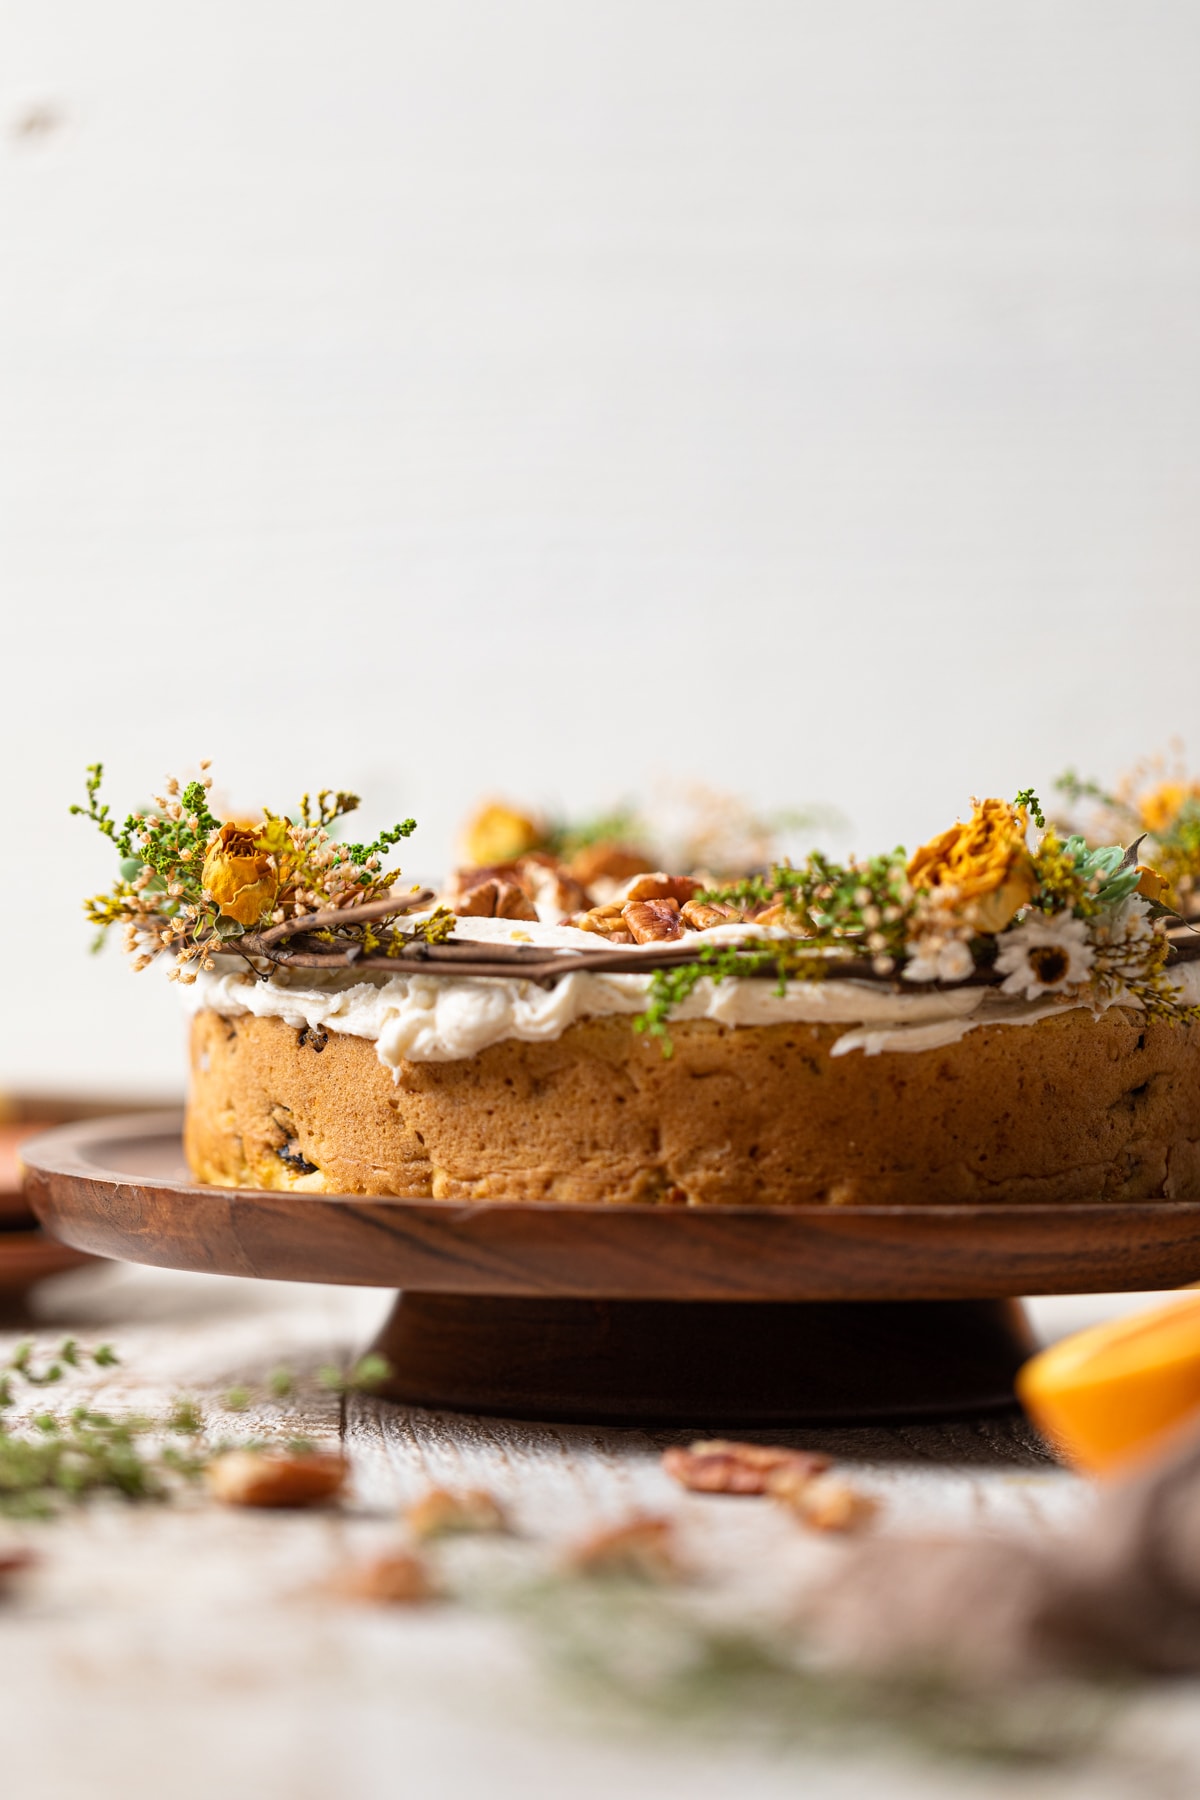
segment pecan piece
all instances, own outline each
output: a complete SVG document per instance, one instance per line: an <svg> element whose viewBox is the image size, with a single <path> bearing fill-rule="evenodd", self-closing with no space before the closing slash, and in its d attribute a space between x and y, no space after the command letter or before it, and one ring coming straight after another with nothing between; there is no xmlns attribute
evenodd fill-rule
<svg viewBox="0 0 1200 1800"><path fill-rule="evenodd" d="M569 916L563 923L601 936L611 943L632 943L634 939L626 927L620 904L612 903L591 908L587 911Z"/></svg>
<svg viewBox="0 0 1200 1800"><path fill-rule="evenodd" d="M519 883L509 875L490 875L480 882L468 885L459 898L452 899L450 903L457 915L465 917L490 917L536 921L538 917L536 908Z"/></svg>
<svg viewBox="0 0 1200 1800"><path fill-rule="evenodd" d="M754 1495L773 1492L772 1481L786 1473L793 1481L810 1481L831 1466L831 1459L822 1453L718 1439L696 1441L688 1447L676 1446L663 1452L662 1465L665 1472L691 1491Z"/></svg>
<svg viewBox="0 0 1200 1800"><path fill-rule="evenodd" d="M501 1532L507 1530L507 1520L503 1510L493 1496L485 1490L473 1489L456 1492L440 1489L431 1489L406 1510L405 1521L411 1533L420 1540L456 1533L485 1532Z"/></svg>
<svg viewBox="0 0 1200 1800"><path fill-rule="evenodd" d="M619 1525L601 1529L575 1545L568 1555L567 1567L578 1574L631 1576L652 1581L677 1579L683 1572L676 1550L674 1527L670 1519L656 1515L636 1515Z"/></svg>
<svg viewBox="0 0 1200 1800"><path fill-rule="evenodd" d="M738 909L726 903L690 900L681 906L681 918L690 929L700 931L716 926L733 922L741 922L742 916Z"/></svg>
<svg viewBox="0 0 1200 1800"><path fill-rule="evenodd" d="M588 889L598 882L620 883L652 867L652 858L634 847L607 840L587 846L578 851L568 866L568 873Z"/></svg>
<svg viewBox="0 0 1200 1800"><path fill-rule="evenodd" d="M6 1549L0 1547L0 1595L11 1579L36 1563L38 1559L34 1551L23 1546L13 1546Z"/></svg>
<svg viewBox="0 0 1200 1800"><path fill-rule="evenodd" d="M336 1575L330 1583L331 1590L341 1598L384 1604L403 1605L424 1603L437 1598L438 1590L429 1570L421 1558L407 1551L397 1550L382 1554L367 1562L349 1567Z"/></svg>
<svg viewBox="0 0 1200 1800"><path fill-rule="evenodd" d="M320 1452L284 1453L246 1449L227 1452L215 1458L205 1471L212 1496L229 1505L271 1508L294 1508L321 1504L339 1495L348 1478L349 1464L338 1454Z"/></svg>
<svg viewBox="0 0 1200 1800"><path fill-rule="evenodd" d="M661 871L638 875L627 884L623 896L624 902L673 899L679 907L693 899L696 894L702 890L702 884L699 880L686 876L671 876Z"/></svg>
<svg viewBox="0 0 1200 1800"><path fill-rule="evenodd" d="M770 1476L767 1491L785 1505L806 1525L818 1531L845 1533L861 1530L875 1519L881 1506L876 1499L838 1478L822 1474L806 1479L798 1478L791 1471L781 1470Z"/></svg>
<svg viewBox="0 0 1200 1800"><path fill-rule="evenodd" d="M627 902L621 909L626 927L636 943L675 941L682 937L685 929L679 915L679 902L671 898Z"/></svg>
<svg viewBox="0 0 1200 1800"><path fill-rule="evenodd" d="M515 866L516 879L540 915L544 912L561 916L587 908L589 897L583 885L569 875L553 858L540 852L519 859Z"/></svg>
<svg viewBox="0 0 1200 1800"><path fill-rule="evenodd" d="M778 893L769 900L754 902L747 907L743 916L748 921L767 926L782 924L787 926L794 932L806 935L809 929L809 923L803 912L794 907L788 908L786 896Z"/></svg>

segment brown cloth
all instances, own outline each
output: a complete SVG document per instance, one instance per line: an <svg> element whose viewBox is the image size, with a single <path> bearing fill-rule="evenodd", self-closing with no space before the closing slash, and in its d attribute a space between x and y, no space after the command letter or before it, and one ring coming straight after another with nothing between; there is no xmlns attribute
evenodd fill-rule
<svg viewBox="0 0 1200 1800"><path fill-rule="evenodd" d="M880 1536L854 1545L836 1576L814 1596L807 1615L822 1644L839 1658L879 1669L918 1662L948 1666L967 1678L1012 1678L1052 1669L1176 1673L1200 1671L1200 1432L1188 1432L1167 1460L1134 1477L1102 1488L1092 1516L1070 1538L973 1535L938 1538Z"/></svg>

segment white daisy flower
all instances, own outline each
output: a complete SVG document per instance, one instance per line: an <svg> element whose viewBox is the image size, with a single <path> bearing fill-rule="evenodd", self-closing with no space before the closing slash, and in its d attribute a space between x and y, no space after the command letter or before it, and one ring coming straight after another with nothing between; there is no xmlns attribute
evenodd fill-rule
<svg viewBox="0 0 1200 1800"><path fill-rule="evenodd" d="M1065 912L1052 915L1035 914L1002 935L995 965L997 972L1007 976L999 991L1032 1000L1074 988L1088 979L1095 959L1086 923Z"/></svg>
<svg viewBox="0 0 1200 1800"><path fill-rule="evenodd" d="M903 970L903 977L913 982L958 982L968 977L974 971L974 961L967 942L961 938L947 938L930 934L918 941Z"/></svg>

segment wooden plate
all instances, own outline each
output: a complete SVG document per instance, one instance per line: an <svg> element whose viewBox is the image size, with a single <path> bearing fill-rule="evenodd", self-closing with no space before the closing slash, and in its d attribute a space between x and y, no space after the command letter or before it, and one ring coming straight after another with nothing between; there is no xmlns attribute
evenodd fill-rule
<svg viewBox="0 0 1200 1800"><path fill-rule="evenodd" d="M5 1231L0 1234L0 1295L11 1295L24 1292L45 1278L85 1264L92 1259L89 1255L51 1239L37 1228L26 1231Z"/></svg>
<svg viewBox="0 0 1200 1800"><path fill-rule="evenodd" d="M702 1208L434 1202L427 1199L314 1196L200 1186L190 1179L182 1156L179 1113L78 1121L24 1144L28 1196L40 1220L55 1237L79 1250L153 1265L240 1275L405 1289L430 1294L714 1301L938 1300L1166 1288L1200 1280L1200 1203L888 1207Z"/></svg>
<svg viewBox="0 0 1200 1800"><path fill-rule="evenodd" d="M34 1123L0 1122L0 1227L27 1223L32 1228L35 1224L23 1188L19 1152L21 1144L46 1127Z"/></svg>

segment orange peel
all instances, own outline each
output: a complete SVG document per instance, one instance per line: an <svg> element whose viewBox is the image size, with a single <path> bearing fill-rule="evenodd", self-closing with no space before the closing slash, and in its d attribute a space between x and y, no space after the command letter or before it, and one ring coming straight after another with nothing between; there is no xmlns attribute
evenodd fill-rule
<svg viewBox="0 0 1200 1800"><path fill-rule="evenodd" d="M1070 1336L1036 1355L1020 1370L1016 1382L1018 1397L1032 1420L1069 1462L1087 1473L1105 1475L1154 1458L1189 1423L1200 1427L1200 1292L1164 1306L1107 1322Z"/></svg>

